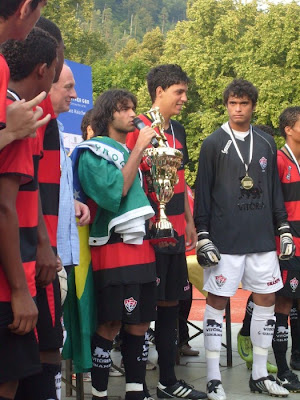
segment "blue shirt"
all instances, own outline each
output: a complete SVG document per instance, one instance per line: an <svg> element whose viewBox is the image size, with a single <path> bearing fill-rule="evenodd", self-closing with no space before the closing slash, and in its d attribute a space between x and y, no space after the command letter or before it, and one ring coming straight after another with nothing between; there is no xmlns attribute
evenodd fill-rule
<svg viewBox="0 0 300 400"><path fill-rule="evenodd" d="M71 159L67 156L64 145L63 138L63 126L61 122L57 120L60 137L60 164L61 170L60 187L59 210L57 234L57 252L61 259L64 266L74 265L78 265L79 261L79 239L75 215L73 188L73 176Z"/></svg>

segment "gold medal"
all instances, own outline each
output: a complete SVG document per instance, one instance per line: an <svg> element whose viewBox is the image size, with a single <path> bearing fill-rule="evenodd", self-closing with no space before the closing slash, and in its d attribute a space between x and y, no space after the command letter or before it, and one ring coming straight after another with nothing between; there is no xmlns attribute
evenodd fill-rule
<svg viewBox="0 0 300 400"><path fill-rule="evenodd" d="M247 190L251 189L254 185L254 182L252 178L246 173L246 176L241 180L241 184L243 188Z"/></svg>

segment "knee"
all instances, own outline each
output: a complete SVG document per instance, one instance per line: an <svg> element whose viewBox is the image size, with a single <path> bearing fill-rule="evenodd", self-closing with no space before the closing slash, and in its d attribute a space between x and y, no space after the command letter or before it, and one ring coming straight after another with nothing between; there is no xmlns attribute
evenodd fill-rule
<svg viewBox="0 0 300 400"><path fill-rule="evenodd" d="M278 313L286 315L289 315L291 309L293 304L293 300L290 298L279 296L277 298L276 296L275 307L275 312Z"/></svg>
<svg viewBox="0 0 300 400"><path fill-rule="evenodd" d="M149 321L145 323L143 323L135 325L126 325L125 327L125 331L130 334L136 336L144 336L150 325Z"/></svg>
<svg viewBox="0 0 300 400"><path fill-rule="evenodd" d="M226 307L228 301L228 297L219 296L213 295L215 294L208 293L207 302L207 304L217 310L224 310Z"/></svg>
<svg viewBox="0 0 300 400"><path fill-rule="evenodd" d="M105 339L113 341L116 335L117 335L121 328L121 322L119 321L109 321L98 326L97 330L97 334L105 338Z"/></svg>
<svg viewBox="0 0 300 400"><path fill-rule="evenodd" d="M270 307L274 305L275 303L275 293L261 294L253 293L253 299L255 304L264 307Z"/></svg>

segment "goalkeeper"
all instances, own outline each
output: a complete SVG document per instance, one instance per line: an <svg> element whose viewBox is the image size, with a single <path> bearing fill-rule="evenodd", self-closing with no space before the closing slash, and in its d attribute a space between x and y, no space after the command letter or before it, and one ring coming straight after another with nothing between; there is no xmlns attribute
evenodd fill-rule
<svg viewBox="0 0 300 400"><path fill-rule="evenodd" d="M222 383L219 365L224 310L229 297L234 295L241 281L245 289L253 292L254 307L250 331L250 335L253 346L253 367L249 385L251 391L276 396L287 397L288 391L277 383L274 377L267 372L267 362L268 350L271 345L275 324L274 308L276 291L283 287L276 250L274 232L280 236L280 259L288 259L294 255L295 248L289 226L279 179L276 159L277 151L273 138L250 124L259 93L252 83L239 79L228 85L223 94L223 102L227 110L229 121L225 123L204 141L201 149L196 184L194 217L198 235L197 254L199 264L204 268L204 288L208 293L203 325L207 368L207 394L209 399L218 400L226 400L226 395Z"/></svg>

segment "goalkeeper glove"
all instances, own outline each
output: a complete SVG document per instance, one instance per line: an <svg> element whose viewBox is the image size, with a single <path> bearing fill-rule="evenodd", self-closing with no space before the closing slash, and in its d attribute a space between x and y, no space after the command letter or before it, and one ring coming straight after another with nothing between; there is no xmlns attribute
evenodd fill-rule
<svg viewBox="0 0 300 400"><path fill-rule="evenodd" d="M279 225L278 230L280 238L280 252L279 259L282 260L287 260L293 257L295 254L296 247L293 241L293 238L291 233L289 224L286 222L284 222Z"/></svg>
<svg viewBox="0 0 300 400"><path fill-rule="evenodd" d="M220 254L218 250L211 240L210 241L208 232L204 231L200 231L198 234L198 241L196 246L197 260L201 267L205 269L213 266L217 265L219 260L221 259Z"/></svg>

